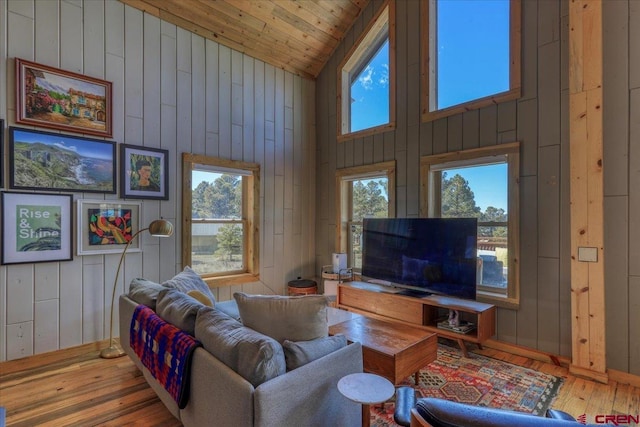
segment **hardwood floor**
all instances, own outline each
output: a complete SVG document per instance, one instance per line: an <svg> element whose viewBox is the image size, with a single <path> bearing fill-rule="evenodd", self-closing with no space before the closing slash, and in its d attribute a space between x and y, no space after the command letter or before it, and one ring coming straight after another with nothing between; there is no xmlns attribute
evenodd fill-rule
<svg viewBox="0 0 640 427"><path fill-rule="evenodd" d="M108 360L98 358L98 350L86 346L80 348L39 355L19 360L0 363L0 406L5 407L7 426L124 426L129 425L152 426L181 426L180 422L172 416L148 386L142 375L128 357ZM566 378L553 407L567 412L576 417L587 413L587 422L593 422L596 415L628 415L637 416L640 412L640 388L611 381L606 385L579 378L569 374L566 368L493 349L485 348L481 353L485 355Z"/></svg>

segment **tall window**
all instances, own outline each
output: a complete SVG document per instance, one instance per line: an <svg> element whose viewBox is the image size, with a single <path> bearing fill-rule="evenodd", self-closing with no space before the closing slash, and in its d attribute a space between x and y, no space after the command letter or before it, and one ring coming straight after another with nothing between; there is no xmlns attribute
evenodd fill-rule
<svg viewBox="0 0 640 427"><path fill-rule="evenodd" d="M374 133L391 128L395 125L394 77L395 71L395 60L394 7L393 2L384 5L338 68L338 110L340 119L338 132L339 140L354 137L354 134L362 135Z"/></svg>
<svg viewBox="0 0 640 427"><path fill-rule="evenodd" d="M231 161L202 156L196 156L185 153L183 159L185 185L191 183L184 191L183 214L190 229L183 230L183 263L190 266L204 278L215 282L216 278L234 276L241 281L243 277L248 281L256 280L258 262L257 253L258 188L259 166L255 164Z"/></svg>
<svg viewBox="0 0 640 427"><path fill-rule="evenodd" d="M336 175L339 201L337 222L341 225L338 227L337 246L337 252L346 252L348 256L348 265L358 272L362 266L362 228L363 218L369 217L378 218L394 217L395 213L394 204L395 196L395 163L390 161L385 163L339 170Z"/></svg>
<svg viewBox="0 0 640 427"><path fill-rule="evenodd" d="M426 29L422 40L423 56L422 60L423 74L423 120L427 121L508 100L515 99L520 96L520 0L429 0L422 8L422 28Z"/></svg>
<svg viewBox="0 0 640 427"><path fill-rule="evenodd" d="M498 299L509 304L517 304L519 292L518 283L518 207L519 143L515 143L421 158L422 179L427 193L425 199L428 205L423 207L429 217L458 218L472 217L478 219L478 265L477 274L478 294L482 297Z"/></svg>

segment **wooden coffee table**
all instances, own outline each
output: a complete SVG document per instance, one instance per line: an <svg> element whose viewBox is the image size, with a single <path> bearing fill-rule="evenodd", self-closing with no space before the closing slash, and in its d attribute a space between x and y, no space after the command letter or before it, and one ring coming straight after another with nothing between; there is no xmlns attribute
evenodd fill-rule
<svg viewBox="0 0 640 427"><path fill-rule="evenodd" d="M416 385L418 381L417 375L419 370L435 360L437 356L437 338L435 334L413 326L361 316L329 326L329 335L343 334L351 342L360 342L363 349L363 362L365 372L371 372L382 376L390 380L393 384L397 385L410 375L415 374Z"/></svg>

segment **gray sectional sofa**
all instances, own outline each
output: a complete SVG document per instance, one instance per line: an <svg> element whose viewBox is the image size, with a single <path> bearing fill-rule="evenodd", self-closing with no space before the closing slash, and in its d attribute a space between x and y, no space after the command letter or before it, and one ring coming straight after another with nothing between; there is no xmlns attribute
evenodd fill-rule
<svg viewBox="0 0 640 427"><path fill-rule="evenodd" d="M304 300L302 305L293 300L308 297L264 297L236 294L236 301L204 304L186 293L190 286L169 281L161 285L141 279L135 279L128 294L120 296L119 303L120 340L123 348L143 373L147 381L171 413L186 426L352 426L361 424L361 407L343 397L336 388L338 380L348 374L363 371L361 344L355 343L347 345L337 337L326 337L326 303L319 300ZM164 320L192 334L201 344L192 354L189 378L189 398L183 409L144 365L130 345L130 330L134 312L140 303L152 309ZM244 312L254 327L276 337L269 336L245 325L236 318ZM198 280L192 271L186 269L172 280L182 275L191 281ZM195 293L207 293L208 289L199 288ZM325 326L315 320L325 317ZM260 319L266 315L269 322Z"/></svg>

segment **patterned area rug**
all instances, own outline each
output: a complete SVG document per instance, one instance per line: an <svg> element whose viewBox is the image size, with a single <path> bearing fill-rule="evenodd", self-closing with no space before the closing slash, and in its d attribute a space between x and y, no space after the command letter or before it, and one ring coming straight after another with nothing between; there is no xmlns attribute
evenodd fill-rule
<svg viewBox="0 0 640 427"><path fill-rule="evenodd" d="M458 402L482 406L512 410L542 415L550 406L557 395L559 389L564 379L473 353L469 353L470 357L465 359L460 350L439 343L437 360L421 370L419 374L419 383L416 389L416 397L436 397ZM376 405L371 407L371 425L379 427L398 425L393 422L394 404L393 399L383 405ZM415 386L413 376L404 381L402 385Z"/></svg>

